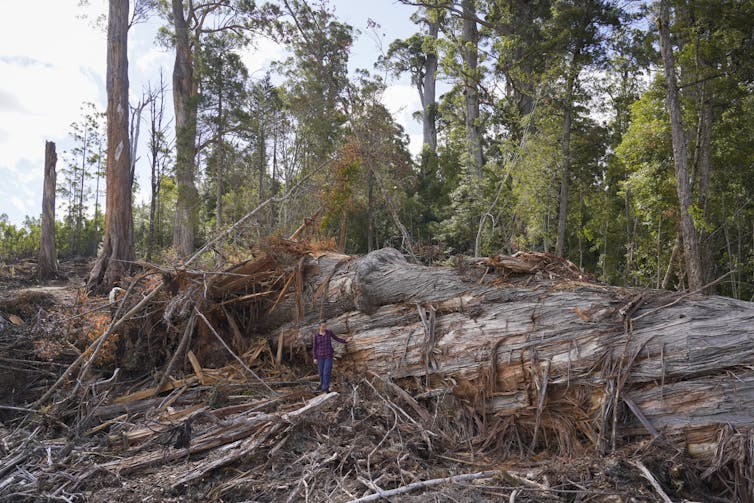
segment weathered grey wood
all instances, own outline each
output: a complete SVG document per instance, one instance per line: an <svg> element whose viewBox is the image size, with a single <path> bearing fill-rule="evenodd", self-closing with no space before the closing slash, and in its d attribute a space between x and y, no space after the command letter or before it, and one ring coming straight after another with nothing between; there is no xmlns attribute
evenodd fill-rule
<svg viewBox="0 0 754 503"><path fill-rule="evenodd" d="M219 458L205 462L193 468L173 482L172 487L175 488L186 484L203 476L216 469L229 464L249 455L264 443L266 439L282 430L285 426L296 423L307 415L321 410L334 402L339 393L329 393L317 396L298 409L275 417L279 421L273 421L251 434L237 445L230 449Z"/></svg>
<svg viewBox="0 0 754 503"><path fill-rule="evenodd" d="M500 284L498 275L445 267L428 267L407 263L397 251L387 249L352 259L336 254L310 258L305 267L303 300L304 316L300 323L295 319L293 301L285 301L276 317L265 320L276 342L282 331L286 346L306 347L321 311L335 332L354 336L345 347L337 368L360 373L367 371L401 380L428 375L430 386L451 389L456 396L474 401L483 397L489 412L532 417L537 408L532 378L549 365L548 397L566 398L584 390L597 404L609 398L604 396L609 383L626 382L621 386L657 431L683 431L689 428L713 428L717 424L746 417L751 403L726 396L723 410L717 400L703 400L699 393L693 403L663 408L652 398L667 390L685 390L698 389L714 394L717 385L723 394L733 393L733 383L720 384L720 370L742 368L754 359L754 304L721 297L688 296L662 291L626 289L573 281L552 281L540 278ZM416 309L416 303L436 308L436 343L426 364L425 328ZM619 427L643 436L650 433L637 421ZM581 415L594 413L582 405ZM537 270L523 264L519 270Z"/></svg>
<svg viewBox="0 0 754 503"><path fill-rule="evenodd" d="M536 254L460 261L457 267L429 267L408 263L398 251L385 248L360 257L324 252L306 254L305 248L286 256L262 255L263 263L235 269L231 278L209 282L208 303L246 296L249 274L266 274L285 284L283 296L273 289L267 297L251 296L259 313L242 329L251 334L267 335L271 343L306 351L318 319L324 316L335 333L353 336L345 346L336 343L336 351L343 356L335 367L361 375L367 372L390 378L393 382L422 396L424 388L445 390L476 408L500 416L516 416L516 423L535 427L537 414L544 424L559 417L577 417L588 423L586 437L603 447L607 438L685 433L695 435L689 446L710 446L718 426L747 416L751 404L746 400L733 400L727 395L722 410L717 398L706 401L700 393L694 401L673 408L652 398L676 387L697 387L715 395L723 372L739 375L754 358L754 304L727 298L665 291L621 288L586 282L574 265L550 255ZM537 391L547 367L547 386L540 408ZM429 331L421 312L435 312L435 319ZM736 388L724 383L719 392L728 395ZM709 447L694 447L698 452L709 452ZM227 305L238 309L240 302Z"/></svg>
<svg viewBox="0 0 754 503"><path fill-rule="evenodd" d="M47 280L56 277L58 270L55 240L55 207L56 185L56 170L57 156L55 142L45 141L45 157L42 213L40 235L40 245L37 275L40 280Z"/></svg>

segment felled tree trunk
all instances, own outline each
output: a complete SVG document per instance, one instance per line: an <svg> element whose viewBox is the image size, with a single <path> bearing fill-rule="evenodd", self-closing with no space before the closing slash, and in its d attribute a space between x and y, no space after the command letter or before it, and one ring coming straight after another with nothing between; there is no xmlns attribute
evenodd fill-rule
<svg viewBox="0 0 754 503"><path fill-rule="evenodd" d="M227 363L230 347L241 355L246 337L266 337L279 354L310 361L308 346L318 319L325 318L335 333L352 336L335 368L342 377L375 374L389 379L419 400L450 395L457 405L443 411L444 417L468 421L473 435L497 444L515 438L521 450L557 446L565 452L588 448L603 452L636 438L665 436L683 440L690 452L710 454L716 450L725 431L746 435L754 425L754 371L749 367L754 354L754 304L726 298L607 286L587 279L572 263L552 255L532 253L457 261L456 267L427 267L407 262L397 250L382 249L359 258L310 248L290 240L263 244L253 259L214 274L181 270L177 277L165 276L175 296L164 309L173 326L184 326L191 312L199 312L205 320L192 340L191 349L204 367Z"/></svg>
<svg viewBox="0 0 754 503"><path fill-rule="evenodd" d="M231 276L214 280L207 291L212 303L224 302L236 319L250 320L240 331L267 336L273 345L281 340L287 349L306 348L318 318L327 318L334 332L353 336L336 367L342 371L386 375L417 396L451 393L475 411L529 426L536 441L537 430L558 435L566 422L576 437L601 449L628 437L684 434L692 451L709 452L719 426L754 427L754 372L748 368L754 355L754 304L721 297L684 296L666 291L618 288L587 281L571 263L543 253L460 262L457 267L427 267L408 263L398 251L384 248L359 258L330 253L311 254L287 260L289 276L277 274L288 296L277 291L249 293L248 279ZM267 255L229 271L259 278L263 261L283 260L270 251Z"/></svg>

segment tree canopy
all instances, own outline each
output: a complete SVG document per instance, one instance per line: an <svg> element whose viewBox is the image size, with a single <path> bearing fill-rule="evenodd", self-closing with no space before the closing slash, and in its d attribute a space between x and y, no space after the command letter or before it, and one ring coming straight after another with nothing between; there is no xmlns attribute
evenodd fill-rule
<svg viewBox="0 0 754 503"><path fill-rule="evenodd" d="M381 55L375 49L374 69L349 70L352 45L360 33L337 16L330 3L299 0L195 2L140 2L138 18L161 17L165 24L159 42L177 53L171 79L152 84L141 105L151 126L140 129L151 154L136 161L151 164L152 180L132 180L152 188L151 201L133 206L133 237L137 256L157 260L188 259L195 248L227 230L257 206L271 200L246 223L217 242L210 254L219 263L245 250L251 242L268 235L287 235L315 215L314 234L352 254L390 245L421 261L443 260L457 254L484 255L529 250L559 253L604 282L622 285L695 289L712 281L719 292L748 300L754 295L754 148L751 139L754 129L754 2L641 2L549 0L402 0L415 8L415 34L389 43ZM71 117L72 148L62 154L57 247L60 256L95 255L103 234L105 173L109 165L101 110L85 103L81 117ZM386 108L384 94L394 78L407 78L422 106L414 111L423 128L422 148L411 152L406 132ZM0 244L6 258L35 254L33 238L39 231L39 220L29 218L22 229L1 221ZM287 54L261 74L250 74L240 54L265 36L284 46ZM174 111L165 109L165 92L173 94Z"/></svg>

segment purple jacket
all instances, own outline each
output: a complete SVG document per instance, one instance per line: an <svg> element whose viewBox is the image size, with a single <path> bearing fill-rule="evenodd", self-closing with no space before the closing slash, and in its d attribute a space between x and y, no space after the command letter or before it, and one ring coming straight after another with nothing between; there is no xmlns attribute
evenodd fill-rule
<svg viewBox="0 0 754 503"><path fill-rule="evenodd" d="M333 358L334 354L333 348L331 342L331 338L341 343L346 343L345 340L335 335L331 330L327 329L325 333L320 335L318 331L313 334L312 339L312 350L313 358L316 359Z"/></svg>

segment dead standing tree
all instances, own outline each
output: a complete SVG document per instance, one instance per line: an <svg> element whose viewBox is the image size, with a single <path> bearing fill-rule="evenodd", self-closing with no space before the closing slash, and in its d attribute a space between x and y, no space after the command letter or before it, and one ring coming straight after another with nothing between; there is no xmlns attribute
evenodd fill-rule
<svg viewBox="0 0 754 503"><path fill-rule="evenodd" d="M47 280L56 277L58 272L55 239L55 205L56 183L56 168L57 158L55 142L47 141L45 145L45 159L43 193L43 209L41 225L39 259L37 275L40 280Z"/></svg>
<svg viewBox="0 0 754 503"><path fill-rule="evenodd" d="M129 123L127 39L129 23L129 0L110 0L109 5L107 47L107 93L108 97L107 118L107 182L105 232L102 252L92 270L86 285L90 289L107 289L117 282L127 273L128 267L127 263L134 259L131 198L131 152L129 138Z"/></svg>

